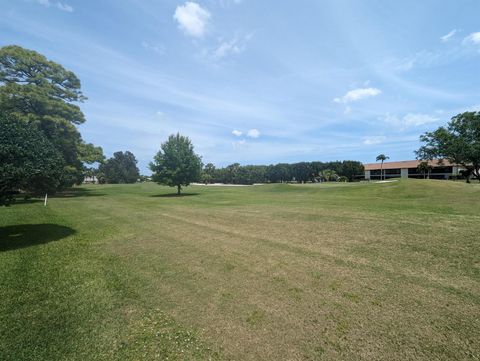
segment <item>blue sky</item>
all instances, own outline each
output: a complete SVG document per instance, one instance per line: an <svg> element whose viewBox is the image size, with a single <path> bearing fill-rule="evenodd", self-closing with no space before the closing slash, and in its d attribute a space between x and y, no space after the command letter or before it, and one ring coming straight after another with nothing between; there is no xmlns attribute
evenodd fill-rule
<svg viewBox="0 0 480 361"><path fill-rule="evenodd" d="M80 128L85 140L102 146L107 156L118 150L129 150L136 154L142 173L149 173L147 165L168 135L177 131L190 137L203 160L221 166L236 162L244 164L264 164L295 161L353 159L372 163L378 153L386 153L392 160L413 159L420 134L444 124L454 115L462 111L480 109L480 1L416 1L357 0L305 1L211 0L197 1L142 0L0 0L0 45L15 44L38 51L75 72L82 82L83 91L89 99L81 106L88 120Z"/></svg>

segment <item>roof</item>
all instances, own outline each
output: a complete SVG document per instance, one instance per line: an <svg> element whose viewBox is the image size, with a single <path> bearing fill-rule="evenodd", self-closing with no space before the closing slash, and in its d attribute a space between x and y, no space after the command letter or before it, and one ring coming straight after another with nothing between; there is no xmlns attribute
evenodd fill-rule
<svg viewBox="0 0 480 361"><path fill-rule="evenodd" d="M409 168L417 168L421 161L419 160L406 160L408 161L386 162L383 163L383 169L388 169ZM438 164L439 160L435 159L435 160L428 161L428 164L434 167L439 166L452 166L453 164L446 160L443 160L442 164ZM364 164L364 170L377 170L381 168L381 162L377 162L379 163L374 163Z"/></svg>

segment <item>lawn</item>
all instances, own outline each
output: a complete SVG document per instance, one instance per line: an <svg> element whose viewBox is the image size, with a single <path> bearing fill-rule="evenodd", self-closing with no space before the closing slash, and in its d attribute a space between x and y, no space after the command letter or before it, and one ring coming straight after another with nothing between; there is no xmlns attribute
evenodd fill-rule
<svg viewBox="0 0 480 361"><path fill-rule="evenodd" d="M169 196L176 190L152 184L85 186L50 199L46 208L41 200L21 202L0 211L0 361L40 360L195 360L199 359L264 360L476 360L480 359L480 185L455 182L409 180L382 184L272 185L245 187L187 187L183 197Z"/></svg>

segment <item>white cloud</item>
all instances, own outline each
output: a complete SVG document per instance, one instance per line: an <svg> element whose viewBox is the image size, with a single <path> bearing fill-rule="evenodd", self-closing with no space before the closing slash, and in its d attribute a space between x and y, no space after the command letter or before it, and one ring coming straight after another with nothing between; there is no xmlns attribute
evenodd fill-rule
<svg viewBox="0 0 480 361"><path fill-rule="evenodd" d="M241 140L236 141L232 143L234 149L237 149L243 147L247 145L245 139L241 139Z"/></svg>
<svg viewBox="0 0 480 361"><path fill-rule="evenodd" d="M236 35L229 40L223 39L219 39L218 45L211 51L206 49L204 51L204 55L215 60L219 60L228 56L231 55L239 54L245 51L246 49L247 42L251 40L253 36L253 32L244 36Z"/></svg>
<svg viewBox="0 0 480 361"><path fill-rule="evenodd" d="M43 6L47 7L51 7L51 6L55 7L60 10L67 12L72 12L74 11L73 7L67 4L60 1L44 0L36 0L37 3Z"/></svg>
<svg viewBox="0 0 480 361"><path fill-rule="evenodd" d="M448 34L447 34L439 38L443 42L447 42L459 31L456 29L451 30Z"/></svg>
<svg viewBox="0 0 480 361"><path fill-rule="evenodd" d="M438 118L427 114L413 113L409 113L402 117L398 117L397 115L386 113L382 120L386 123L399 129L404 130L408 128L417 127L427 124L434 123L440 120Z"/></svg>
<svg viewBox="0 0 480 361"><path fill-rule="evenodd" d="M472 43L476 45L480 45L480 32L474 32L465 37L463 41L466 45L468 43Z"/></svg>
<svg viewBox="0 0 480 361"><path fill-rule="evenodd" d="M160 55L163 55L165 52L165 48L163 45L159 44L153 44L149 43L146 41L142 41L142 47L146 49L154 52Z"/></svg>
<svg viewBox="0 0 480 361"><path fill-rule="evenodd" d="M248 129L247 136L253 138L258 138L260 136L260 132L256 129L250 129L249 131Z"/></svg>
<svg viewBox="0 0 480 361"><path fill-rule="evenodd" d="M383 143L386 139L386 137L384 136L368 136L363 138L363 144L368 145L373 145Z"/></svg>
<svg viewBox="0 0 480 361"><path fill-rule="evenodd" d="M338 103L347 103L356 101L371 97L377 96L377 95L381 94L381 90L380 90L376 88L368 87L370 88L360 88L349 91L342 97L339 98L335 98L334 101Z"/></svg>
<svg viewBox="0 0 480 361"><path fill-rule="evenodd" d="M242 135L243 133L241 131L237 130L233 130L232 133L234 135L238 137Z"/></svg>
<svg viewBox="0 0 480 361"><path fill-rule="evenodd" d="M417 114L409 113L403 117L403 121L406 127L415 126L420 126L426 124L433 123L439 120L440 119L431 116L427 114Z"/></svg>
<svg viewBox="0 0 480 361"><path fill-rule="evenodd" d="M244 46L240 46L235 38L229 41L225 41L221 42L217 49L214 52L214 57L217 58L222 58L230 54L238 54L244 51Z"/></svg>
<svg viewBox="0 0 480 361"><path fill-rule="evenodd" d="M187 35L194 37L201 38L205 33L207 29L211 16L210 12L202 7L198 4L194 2L187 2L183 5L179 5L176 9L173 17L179 23L179 28L183 30Z"/></svg>
<svg viewBox="0 0 480 361"><path fill-rule="evenodd" d="M245 47L246 46L240 45L238 44L238 40L235 38L229 41L224 41L220 43L220 44L214 52L214 57L217 58L222 58L230 54L238 54L244 51Z"/></svg>

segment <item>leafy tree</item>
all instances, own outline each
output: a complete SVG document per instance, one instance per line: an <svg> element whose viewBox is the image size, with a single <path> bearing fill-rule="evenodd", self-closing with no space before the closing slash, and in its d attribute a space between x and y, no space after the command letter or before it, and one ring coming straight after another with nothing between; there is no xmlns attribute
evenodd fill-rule
<svg viewBox="0 0 480 361"><path fill-rule="evenodd" d="M235 184L237 184L237 177L239 172L240 166L240 164L238 163L233 163L235 164L228 165L226 168L225 173L226 179L226 183Z"/></svg>
<svg viewBox="0 0 480 361"><path fill-rule="evenodd" d="M333 170L329 169L324 169L326 170L322 170L319 175L320 175L321 179L327 182L330 181L336 181L338 177L337 173Z"/></svg>
<svg viewBox="0 0 480 361"><path fill-rule="evenodd" d="M201 173L201 181L206 184L210 183L214 180L216 168L215 167L212 163L209 163L205 165Z"/></svg>
<svg viewBox="0 0 480 361"><path fill-rule="evenodd" d="M43 133L25 122L4 114L0 114L0 205L9 205L14 198L14 195L20 191L32 193L35 195L55 192L61 184L64 165L61 155L43 134Z"/></svg>
<svg viewBox="0 0 480 361"><path fill-rule="evenodd" d="M383 164L385 160L389 159L389 157L383 154L381 154L376 157L376 162L381 161L381 179L385 179L383 168Z"/></svg>
<svg viewBox="0 0 480 361"><path fill-rule="evenodd" d="M175 135L170 135L167 141L162 143L160 151L154 156L154 162L150 163L150 168L153 172L152 179L158 183L173 187L177 187L177 194L180 194L182 186L188 186L191 182L198 181L201 173L202 167L201 158L194 152L194 148L189 138L181 135L178 133Z"/></svg>
<svg viewBox="0 0 480 361"><path fill-rule="evenodd" d="M292 164L292 172L296 181L302 183L304 183L314 178L315 174L313 173L309 163L307 162L300 162L298 163Z"/></svg>
<svg viewBox="0 0 480 361"><path fill-rule="evenodd" d="M269 181L274 183L277 182L286 182L291 181L293 177L291 169L292 168L290 164L283 163L279 163L279 164L269 166L266 171L266 176L268 180Z"/></svg>
<svg viewBox="0 0 480 361"><path fill-rule="evenodd" d="M99 173L104 180L105 183L111 183L115 184L120 183L134 183L140 178L139 170L137 166L137 161L133 153L128 151L124 152L120 151L114 153L112 158L108 159L107 161L100 165L99 169Z"/></svg>
<svg viewBox="0 0 480 361"><path fill-rule="evenodd" d="M102 148L98 146L95 146L91 143L87 143L81 142L83 143L78 144L77 150L79 159L83 162L88 164L99 163L103 162L105 159Z"/></svg>
<svg viewBox="0 0 480 361"><path fill-rule="evenodd" d="M430 174L433 169L433 167L427 162L429 161L421 161L417 167L417 170L422 174L424 179L427 178L427 174L428 175L428 179L430 178Z"/></svg>
<svg viewBox="0 0 480 361"><path fill-rule="evenodd" d="M101 148L93 148L97 151L93 152L92 145L84 143L76 126L85 122L84 115L76 103L83 102L87 98L82 94L80 81L73 72L67 70L57 63L50 61L42 55L34 51L13 45L0 48L0 112L13 115L30 125L41 130L63 157L65 165L62 178L63 186L69 186L75 183L80 183L83 179L83 161L89 162L102 160ZM83 158L86 152L90 155ZM94 152L98 157L93 157Z"/></svg>
<svg viewBox="0 0 480 361"><path fill-rule="evenodd" d="M244 166L240 166L237 173L236 184L246 184L250 185L256 183L264 183L266 180L266 173L267 167L263 165L248 165Z"/></svg>
<svg viewBox="0 0 480 361"><path fill-rule="evenodd" d="M336 171L337 172L339 176L345 177L349 180L347 181L353 182L356 178L358 176L363 174L364 172L364 167L362 163L357 161L347 160L341 163Z"/></svg>
<svg viewBox="0 0 480 361"><path fill-rule="evenodd" d="M428 132L420 136L420 140L425 144L416 151L417 158L425 160L441 159L445 159L454 164L462 165L467 170L464 173L468 183L471 174L480 181L480 112L464 112L451 118L446 127L440 127L436 130L432 132Z"/></svg>

